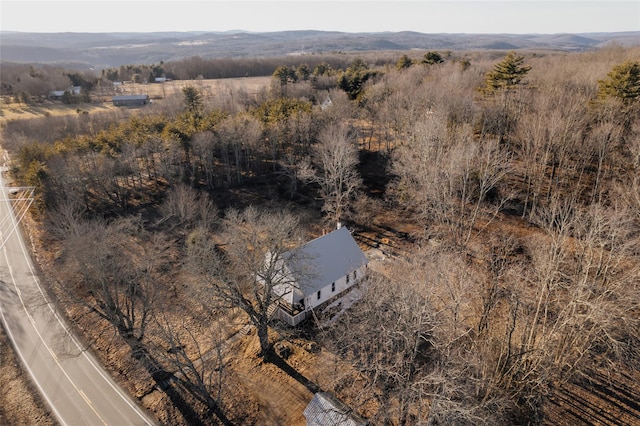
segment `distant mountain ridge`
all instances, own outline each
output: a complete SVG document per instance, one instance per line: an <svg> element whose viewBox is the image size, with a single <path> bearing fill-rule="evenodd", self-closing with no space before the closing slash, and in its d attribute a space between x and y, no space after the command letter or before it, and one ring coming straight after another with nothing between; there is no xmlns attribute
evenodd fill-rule
<svg viewBox="0 0 640 426"><path fill-rule="evenodd" d="M196 56L204 58L238 58L283 56L293 54L311 54L341 52L424 49L428 50L519 49L547 49L571 51L587 50L614 42L624 46L640 44L640 32L562 34L428 34L409 31L399 32L353 33L307 30L254 33L239 30L222 32L167 32L145 33L126 32L120 33L29 33L0 31L0 61L42 64L75 63L80 67L102 68L115 67L126 64L147 64L171 61Z"/></svg>

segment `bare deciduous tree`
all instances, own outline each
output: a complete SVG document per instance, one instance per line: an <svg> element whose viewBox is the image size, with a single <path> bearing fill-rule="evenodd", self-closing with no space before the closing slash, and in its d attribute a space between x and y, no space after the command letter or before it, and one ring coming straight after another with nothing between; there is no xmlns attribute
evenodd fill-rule
<svg viewBox="0 0 640 426"><path fill-rule="evenodd" d="M398 201L414 209L424 225L444 225L448 232L459 244L466 245L476 228L482 231L494 218L509 194L500 194L499 186L509 170L509 154L493 139L474 140L468 127L460 127L448 128L446 118L439 114L433 114L429 119L414 129L412 139L396 151L393 167L394 173L397 177L395 190ZM496 195L491 213L483 224L476 223L491 192Z"/></svg>
<svg viewBox="0 0 640 426"><path fill-rule="evenodd" d="M348 212L349 203L361 185L361 179L356 168L359 161L357 147L349 134L348 128L342 124L332 124L320 132L318 145L314 148L314 157L319 166L315 173L308 173L305 178L318 184L325 202L323 209L330 217L334 224L338 223Z"/></svg>
<svg viewBox="0 0 640 426"><path fill-rule="evenodd" d="M262 134L262 127L258 120L248 115L235 115L237 116L227 118L221 122L216 132L216 141L219 154L225 165L225 172L228 185L234 183L238 184L242 181L244 173L250 171L250 165L253 157L257 150L258 142Z"/></svg>
<svg viewBox="0 0 640 426"><path fill-rule="evenodd" d="M196 226L200 226L204 228L210 228L217 222L218 209L211 201L206 193L200 193L194 189L184 184L178 184L177 186L169 190L165 200L160 207L160 211L162 215L161 222L168 222L173 226L180 227L189 230Z"/></svg>
<svg viewBox="0 0 640 426"><path fill-rule="evenodd" d="M637 289L631 284L637 275L637 268L628 266L637 250L637 242L628 236L635 231L629 211L594 204L587 209L567 201L556 200L549 206L538 210L536 222L544 232L526 241L531 258L530 269L521 275L527 286L508 289L516 303L510 303L507 328L508 339L503 340L496 378L503 388L517 394L522 401L529 401L531 411L541 403L540 396L548 392L552 383L564 383L577 374L587 374L586 366L590 363L589 355L596 347L600 356L612 360L636 355L627 353L626 340L638 330L639 322L631 312L636 309Z"/></svg>
<svg viewBox="0 0 640 426"><path fill-rule="evenodd" d="M203 232L196 232L189 238L187 255L191 267L197 278L204 281L212 293L213 302L225 308L239 308L247 315L251 324L256 327L262 357L267 361L271 353L271 344L269 340L269 324L272 318L272 306L281 296L273 289L290 285L292 290L297 285L296 276L312 272L302 271L290 271L283 261L285 256L291 261L302 254L293 250L300 242L298 220L289 213L262 211L252 206L241 212L234 210L228 212L223 222L223 247L217 248L210 235ZM305 264L301 261L294 263Z"/></svg>
<svg viewBox="0 0 640 426"><path fill-rule="evenodd" d="M370 280L363 284L363 297L341 316L329 333L327 344L355 367L359 375L357 379L338 380L339 390L350 396L355 406L378 407L370 418L375 424L396 424L400 425L454 423L459 424L494 424L504 422L509 399L494 389L484 389L485 382L481 379L484 359L478 354L482 343L474 341L475 306L478 300L476 293L478 281L458 253L447 249L423 249L404 259L398 259L389 263L383 277L373 273Z"/></svg>
<svg viewBox="0 0 640 426"><path fill-rule="evenodd" d="M110 223L99 221L80 221L73 225L75 229L69 232L64 242L65 257L67 270L78 287L77 296L73 299L90 311L109 321L123 338L130 339L130 343L142 341L158 296L162 292L161 277L166 272L168 243L159 236L148 239L144 234L139 222L132 219L123 219Z"/></svg>
<svg viewBox="0 0 640 426"><path fill-rule="evenodd" d="M381 276L372 274L363 285L366 290L362 300L341 316L333 326L328 344L350 361L359 373L366 377L366 385L357 384L358 388L356 404L363 405L373 398L381 407L372 420L377 424L391 424L406 425L426 420L428 408L427 364L431 356L435 309L423 298L421 291L408 282L392 284ZM397 291L389 291L392 285Z"/></svg>

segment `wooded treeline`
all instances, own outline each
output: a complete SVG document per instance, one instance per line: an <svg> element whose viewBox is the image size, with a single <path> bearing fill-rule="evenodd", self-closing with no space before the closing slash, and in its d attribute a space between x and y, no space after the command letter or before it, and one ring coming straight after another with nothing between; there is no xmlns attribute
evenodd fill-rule
<svg viewBox="0 0 640 426"><path fill-rule="evenodd" d="M71 70L55 65L37 65L3 62L0 77L0 95L8 97L11 101L27 104L37 103L48 97L51 91L64 91L73 86L81 87L87 98L93 93L103 91L115 82L153 83L157 77L175 80L217 79L248 77L271 76L278 67L307 68L312 71L318 67L344 71L356 57L366 58L367 63L376 66L394 64L397 59L395 53L385 52L370 53L364 51L361 55L337 53L333 54L235 59L230 58L220 59L207 59L196 56L176 61L161 62L157 64L131 64L113 68L103 69L98 72Z"/></svg>
<svg viewBox="0 0 640 426"><path fill-rule="evenodd" d="M268 305L255 276L276 277L275 267L264 267L265 253L280 253L317 234L318 224L329 229L342 220L358 235L391 228L406 237L396 242L398 254L373 271L362 287L363 298L321 332L305 331L352 369L337 369L330 389L375 424L543 424L547 400L563 382L582 380L599 368L637 372L640 359L640 261L640 50L613 46L586 53L483 53L469 61L444 55L397 56L393 66L381 67L358 58L335 74L327 73L322 87L281 63L270 90L252 97L229 94L206 99L195 87L186 87L182 97L128 116L95 115L10 122L3 128L3 138L15 161L13 171L23 184L37 186L39 213L56 256L56 273L73 303L101 317L115 328L157 383L168 373L182 372L179 391L192 396L206 411L180 409L182 422L227 423L244 416L232 399L242 395L224 361L222 341L231 317L244 318L258 329L262 357L268 360L271 348ZM408 225L413 230L409 236L400 227Z"/></svg>

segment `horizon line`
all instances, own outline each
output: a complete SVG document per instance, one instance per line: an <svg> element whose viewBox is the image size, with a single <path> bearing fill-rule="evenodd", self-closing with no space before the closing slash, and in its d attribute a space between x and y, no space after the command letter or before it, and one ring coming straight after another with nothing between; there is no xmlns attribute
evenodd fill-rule
<svg viewBox="0 0 640 426"><path fill-rule="evenodd" d="M558 32L525 32L521 33L509 32L425 32L413 30L408 30L361 31L324 30L312 29L300 29L284 30L258 31L238 29L228 30L164 30L142 31L36 31L10 30L0 29L0 33L41 34L148 34L171 33L189 34L190 33L215 33L220 34L231 33L262 34L288 32L319 32L332 33L355 34L384 34L407 33L414 33L428 35L524 35L561 35L570 34L574 35L581 34L606 34L629 33L640 33L640 30L600 31Z"/></svg>

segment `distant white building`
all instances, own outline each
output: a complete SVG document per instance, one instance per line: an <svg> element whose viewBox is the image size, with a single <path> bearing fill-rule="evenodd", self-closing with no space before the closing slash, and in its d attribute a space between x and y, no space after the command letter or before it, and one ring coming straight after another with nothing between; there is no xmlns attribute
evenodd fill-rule
<svg viewBox="0 0 640 426"><path fill-rule="evenodd" d="M321 110L323 110L323 111L327 109L332 106L332 99L331 101L330 97L327 97L321 105Z"/></svg>
<svg viewBox="0 0 640 426"><path fill-rule="evenodd" d="M60 100L65 96L65 92L71 95L75 95L77 96L81 94L81 86L73 86L65 90L60 90L50 91L49 94L49 98L53 100Z"/></svg>
<svg viewBox="0 0 640 426"><path fill-rule="evenodd" d="M330 300L334 300L362 279L365 275L367 264L367 258L356 242L347 228L343 227L330 233L315 239L292 251L287 253L283 256L284 270L291 275L290 279L282 280L283 284L274 286L273 291L278 297L278 309L276 316L291 325L296 325L309 316L312 310Z"/></svg>

